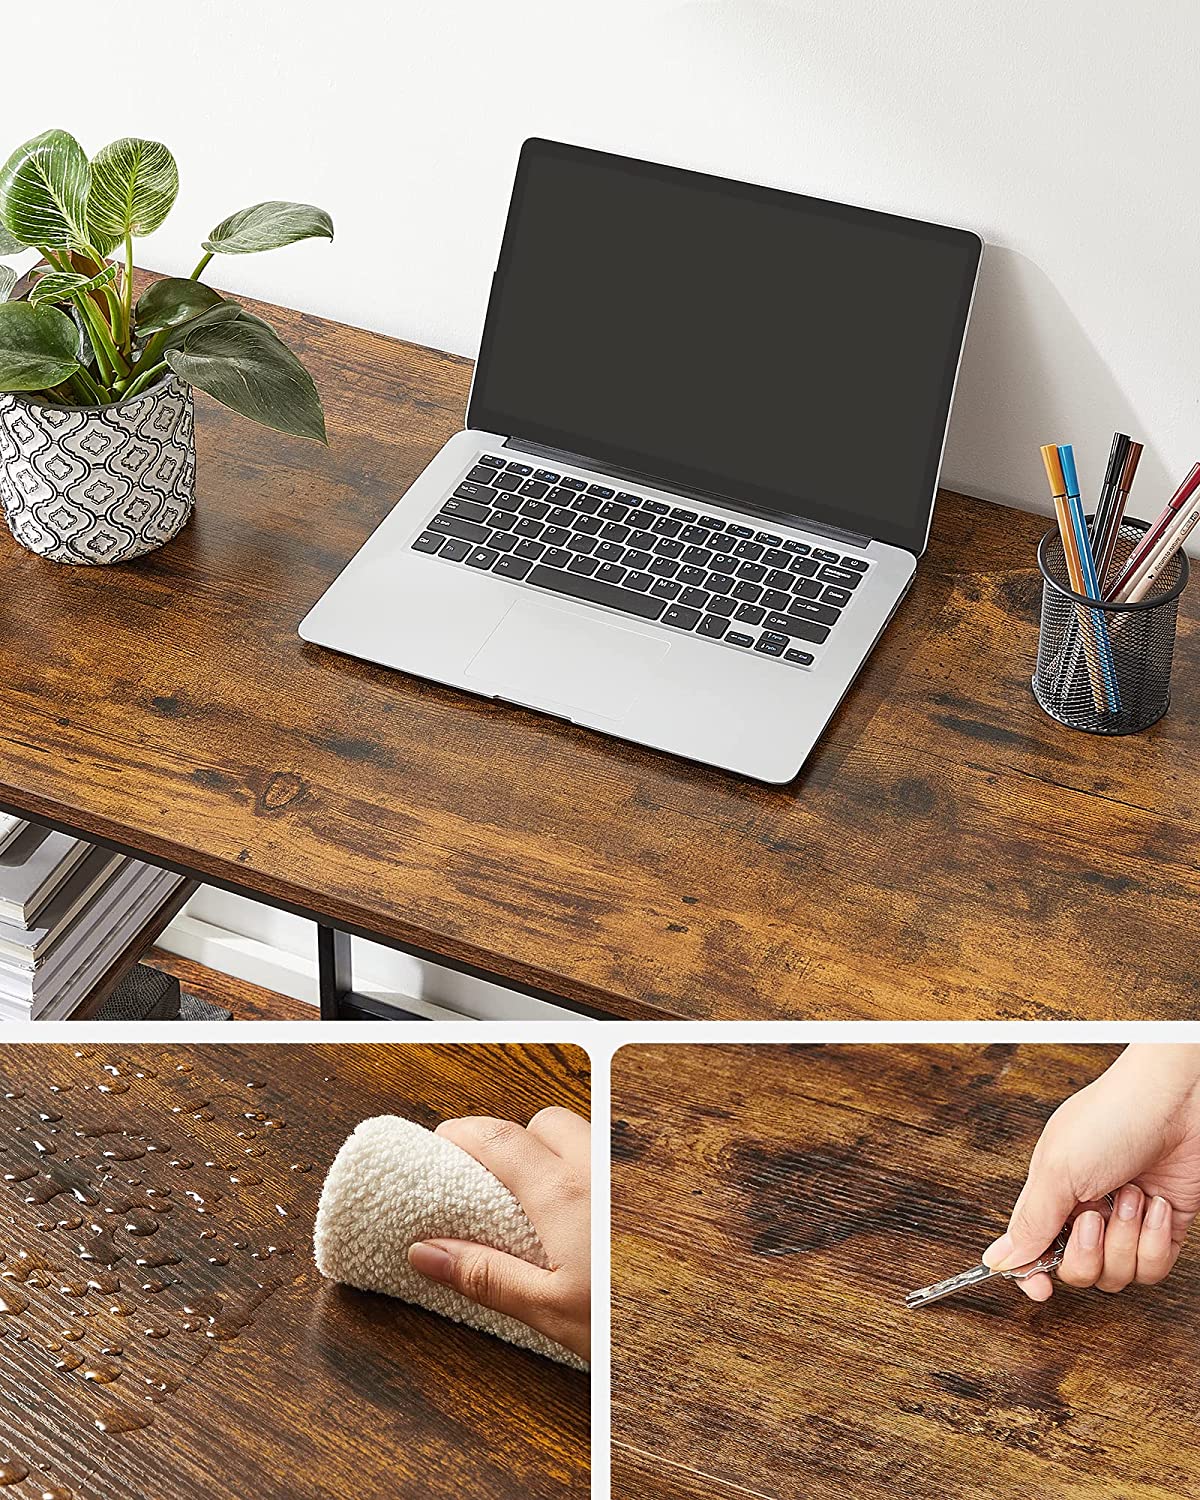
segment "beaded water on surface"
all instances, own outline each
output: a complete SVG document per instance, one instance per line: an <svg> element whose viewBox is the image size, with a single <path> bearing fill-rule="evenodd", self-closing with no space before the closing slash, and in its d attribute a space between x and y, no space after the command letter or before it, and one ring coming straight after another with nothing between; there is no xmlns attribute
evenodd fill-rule
<svg viewBox="0 0 1200 1500"><path fill-rule="evenodd" d="M1188 560L1180 551L1138 605L1091 608L1079 603L1071 592L1061 540L1056 530L1045 535L1037 552L1043 587L1037 666L1032 688L1039 705L1058 722L1087 732L1118 735L1136 732L1152 725L1166 712L1170 699L1170 680L1179 596L1188 579ZM1118 572L1147 529L1145 523L1129 520L1122 525L1111 571Z"/></svg>

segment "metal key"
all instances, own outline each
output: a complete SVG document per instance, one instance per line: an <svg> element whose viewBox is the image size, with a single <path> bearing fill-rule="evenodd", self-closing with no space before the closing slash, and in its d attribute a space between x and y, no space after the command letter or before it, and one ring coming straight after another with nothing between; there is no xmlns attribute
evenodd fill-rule
<svg viewBox="0 0 1200 1500"><path fill-rule="evenodd" d="M1035 1275L1054 1271L1061 1265L1065 1254L1070 1230L1064 1229L1044 1254L1035 1261L1024 1266L1004 1271L993 1270L983 1263L963 1273L908 1294L905 1299L907 1308L920 1308L998 1277L1023 1281Z"/></svg>

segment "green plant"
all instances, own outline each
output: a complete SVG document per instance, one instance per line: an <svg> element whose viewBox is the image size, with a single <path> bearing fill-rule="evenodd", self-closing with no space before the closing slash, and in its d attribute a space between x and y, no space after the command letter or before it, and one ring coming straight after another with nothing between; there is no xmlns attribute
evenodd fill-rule
<svg viewBox="0 0 1200 1500"><path fill-rule="evenodd" d="M0 392L21 392L43 403L93 407L139 394L170 372L238 412L276 430L325 441L324 413L309 373L268 324L198 280L213 256L269 250L312 237L334 238L330 215L309 204L266 201L241 210L219 224L203 242L203 254L190 277L157 280L133 302L133 243L161 226L178 196L178 171L170 150L159 142L125 137L105 147L90 161L77 141L65 131L51 129L17 149L0 170L0 258L37 248L43 260L25 300L10 300L19 279L11 267L0 263Z"/></svg>

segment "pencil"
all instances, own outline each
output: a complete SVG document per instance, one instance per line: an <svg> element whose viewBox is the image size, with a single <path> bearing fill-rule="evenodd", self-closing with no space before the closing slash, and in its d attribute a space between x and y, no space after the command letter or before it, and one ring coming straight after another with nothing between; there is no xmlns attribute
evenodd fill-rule
<svg viewBox="0 0 1200 1500"><path fill-rule="evenodd" d="M1105 592L1105 599L1114 600L1140 572L1142 566L1174 522L1178 514L1200 487L1200 463L1195 463L1190 471L1125 563L1124 567L1115 581L1109 584Z"/></svg>
<svg viewBox="0 0 1200 1500"><path fill-rule="evenodd" d="M1153 551L1145 560L1139 573L1118 595L1116 603L1138 603L1145 597L1179 550L1184 541L1200 520L1200 499L1194 499L1179 512L1176 520Z"/></svg>
<svg viewBox="0 0 1200 1500"><path fill-rule="evenodd" d="M1041 450L1056 514L1068 577L1072 592L1082 595L1085 591L1073 524L1068 505L1059 449L1056 444L1045 444ZM1107 707L1107 697L1089 615L1082 605L1076 603L1074 607L1087 664L1093 700L1096 710L1103 713Z"/></svg>

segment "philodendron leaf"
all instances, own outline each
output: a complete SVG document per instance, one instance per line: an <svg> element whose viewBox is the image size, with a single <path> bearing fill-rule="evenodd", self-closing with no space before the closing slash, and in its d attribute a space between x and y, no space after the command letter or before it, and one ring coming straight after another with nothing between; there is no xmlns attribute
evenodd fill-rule
<svg viewBox="0 0 1200 1500"><path fill-rule="evenodd" d="M17 301L0 304L0 391L38 391L57 385L78 370L76 329L70 318L56 308Z"/></svg>
<svg viewBox="0 0 1200 1500"><path fill-rule="evenodd" d="M6 228L2 221L0 221L0 256L7 256L17 254L23 250L29 248Z"/></svg>
<svg viewBox="0 0 1200 1500"><path fill-rule="evenodd" d="M45 273L36 280L29 294L29 301L34 304L62 302L79 293L86 292L113 284L117 277L116 265L108 265L100 274L89 278L83 274L53 271Z"/></svg>
<svg viewBox="0 0 1200 1500"><path fill-rule="evenodd" d="M197 330L220 323L234 320L244 315L238 303L228 300L222 299L186 324L172 328L163 342L162 347L165 356L165 350L179 347Z"/></svg>
<svg viewBox="0 0 1200 1500"><path fill-rule="evenodd" d="M136 138L123 138L103 148L91 161L91 182L87 205L87 219L90 232L96 237L122 239L128 234L146 235L158 228L166 218L177 196L179 181L175 160L168 147L158 142Z"/></svg>
<svg viewBox="0 0 1200 1500"><path fill-rule="evenodd" d="M179 348L168 349L164 356L171 369L183 380L204 391L233 410L264 425L286 433L326 441L324 418L316 387L301 363L264 322L237 317L192 330Z"/></svg>
<svg viewBox="0 0 1200 1500"><path fill-rule="evenodd" d="M7 302L19 278L16 272L8 266L0 265L0 305Z"/></svg>
<svg viewBox="0 0 1200 1500"><path fill-rule="evenodd" d="M87 158L77 141L65 131L50 130L19 147L0 170L0 223L24 244L54 249L82 248L87 242L87 202L90 174Z"/></svg>
<svg viewBox="0 0 1200 1500"><path fill-rule="evenodd" d="M334 239L333 221L328 213L312 205L270 200L241 210L220 223L202 243L205 250L215 254L247 254L277 248L308 238L319 237Z"/></svg>
<svg viewBox="0 0 1200 1500"><path fill-rule="evenodd" d="M170 327L175 327L188 322L224 301L220 294L204 284L187 278L166 278L155 282L143 293L136 304L135 325L139 336L146 337Z"/></svg>

